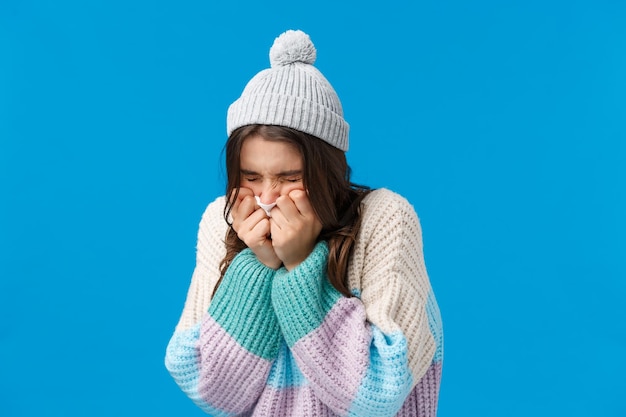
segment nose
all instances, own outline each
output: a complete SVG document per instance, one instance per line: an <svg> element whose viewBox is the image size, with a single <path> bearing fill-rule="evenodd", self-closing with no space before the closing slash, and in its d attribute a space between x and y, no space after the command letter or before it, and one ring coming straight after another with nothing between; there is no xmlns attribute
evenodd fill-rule
<svg viewBox="0 0 626 417"><path fill-rule="evenodd" d="M264 183L262 188L260 194L259 193L260 201L264 204L270 204L274 203L280 194L280 190L277 184L269 181Z"/></svg>

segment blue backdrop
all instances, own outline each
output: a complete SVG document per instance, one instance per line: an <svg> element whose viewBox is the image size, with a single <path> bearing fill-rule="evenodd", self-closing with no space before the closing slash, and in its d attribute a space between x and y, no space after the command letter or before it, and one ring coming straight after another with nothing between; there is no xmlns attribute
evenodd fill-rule
<svg viewBox="0 0 626 417"><path fill-rule="evenodd" d="M356 182L393 189L409 198L422 220L426 261L444 318L445 356L439 416L625 416L626 335L626 238L626 4L618 1L466 1L372 2L351 1L281 2L0 0L0 412L1 416L139 416L204 415L179 390L162 365L165 347L179 316L194 265L196 230L204 207L223 191L221 152L225 137L225 111L255 73L269 66L268 51L275 37L288 28L307 31L318 49L317 65L339 92L352 133L348 156Z"/></svg>

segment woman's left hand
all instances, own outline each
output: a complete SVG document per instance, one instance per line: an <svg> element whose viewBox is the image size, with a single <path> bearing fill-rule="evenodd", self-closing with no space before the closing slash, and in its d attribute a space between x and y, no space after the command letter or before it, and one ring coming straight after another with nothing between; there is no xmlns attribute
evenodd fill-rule
<svg viewBox="0 0 626 417"><path fill-rule="evenodd" d="M287 195L278 197L276 206L271 213L270 223L272 244L277 255L282 261L287 270L291 270L305 260L314 248L318 236L322 229L322 224L316 215L305 191L301 190L293 190Z"/></svg>

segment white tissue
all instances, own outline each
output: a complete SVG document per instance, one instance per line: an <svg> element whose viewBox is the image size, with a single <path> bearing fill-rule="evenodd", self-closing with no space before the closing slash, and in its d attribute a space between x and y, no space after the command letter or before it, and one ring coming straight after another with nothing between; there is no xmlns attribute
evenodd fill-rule
<svg viewBox="0 0 626 417"><path fill-rule="evenodd" d="M270 211L276 204L275 202L271 204L266 204L262 203L259 196L255 196L256 203L265 211L269 218L270 217L271 217Z"/></svg>

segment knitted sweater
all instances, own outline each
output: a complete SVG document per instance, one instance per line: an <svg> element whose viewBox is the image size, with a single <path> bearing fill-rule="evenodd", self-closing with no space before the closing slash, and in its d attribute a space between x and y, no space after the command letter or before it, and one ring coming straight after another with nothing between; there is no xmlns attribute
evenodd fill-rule
<svg viewBox="0 0 626 417"><path fill-rule="evenodd" d="M219 266L225 252L223 241L227 228L223 217L224 197L218 198L207 207L199 226L196 264L182 315L166 350L165 365L180 388L204 411L213 416L436 416L443 357L443 336L440 314L427 274L423 257L421 230L417 215L407 200L392 191L380 189L370 193L363 201L362 223L349 264L348 283L356 297L345 297L329 283L326 273L328 250L326 242L319 242L306 260L289 272L284 268L273 270L260 263L250 249L243 250L233 260L212 300L211 295L220 275Z"/></svg>

